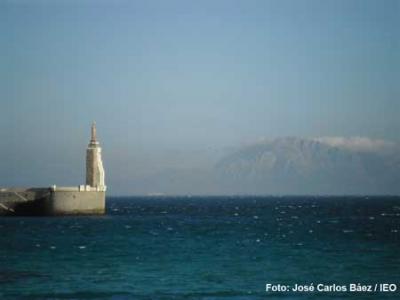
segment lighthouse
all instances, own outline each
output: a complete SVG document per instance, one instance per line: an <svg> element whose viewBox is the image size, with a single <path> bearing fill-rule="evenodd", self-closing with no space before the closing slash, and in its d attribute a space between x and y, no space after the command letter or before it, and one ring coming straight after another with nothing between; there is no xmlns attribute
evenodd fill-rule
<svg viewBox="0 0 400 300"><path fill-rule="evenodd" d="M94 188L99 191L106 191L105 180L105 176L101 154L101 148L99 143L97 139L96 126L95 121L91 127L91 138L86 153L86 185Z"/></svg>
<svg viewBox="0 0 400 300"><path fill-rule="evenodd" d="M54 185L47 187L28 187L0 188L0 215L74 215L97 215L106 213L106 196L105 175L101 153L101 148L96 135L96 126L93 122L91 129L91 138L86 153L86 181L85 185L73 186L60 186Z"/></svg>

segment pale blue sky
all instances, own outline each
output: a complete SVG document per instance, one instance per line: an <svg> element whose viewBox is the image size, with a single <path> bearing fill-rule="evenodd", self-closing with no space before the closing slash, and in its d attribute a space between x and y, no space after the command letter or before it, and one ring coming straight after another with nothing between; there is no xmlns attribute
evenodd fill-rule
<svg viewBox="0 0 400 300"><path fill-rule="evenodd" d="M362 136L400 141L400 80L400 1L338 1L129 1L4 1L0 3L0 116L1 164L0 185L46 184L51 180L78 183L83 180L83 155L88 139L90 122L96 120L107 158L105 163L114 175L122 170L133 176L170 164L179 164L179 158L201 162L215 151L264 137L291 136ZM23 177L15 166L26 166ZM67 165L71 168L60 175Z"/></svg>

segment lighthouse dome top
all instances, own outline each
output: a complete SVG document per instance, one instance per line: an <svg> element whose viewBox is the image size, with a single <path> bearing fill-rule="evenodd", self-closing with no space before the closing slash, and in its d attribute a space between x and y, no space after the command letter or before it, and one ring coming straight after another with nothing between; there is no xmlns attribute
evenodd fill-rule
<svg viewBox="0 0 400 300"><path fill-rule="evenodd" d="M94 121L91 126L91 137L90 141L89 146L95 146L99 145L99 143L97 139L96 122Z"/></svg>

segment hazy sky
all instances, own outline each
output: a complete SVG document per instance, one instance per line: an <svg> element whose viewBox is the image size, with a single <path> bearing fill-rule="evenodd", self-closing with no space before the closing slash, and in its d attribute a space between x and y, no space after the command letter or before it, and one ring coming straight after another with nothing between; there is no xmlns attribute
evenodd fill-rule
<svg viewBox="0 0 400 300"><path fill-rule="evenodd" d="M92 120L97 120L99 137L103 147L108 177L113 183L123 176L139 177L147 172L173 166L187 166L207 164L224 149L264 137L291 136L359 136L400 141L400 54L400 1L367 0L303 1L214 1L12 1L2 0L0 7L0 185L20 185L79 184L84 178L84 153L89 137L89 127Z"/></svg>

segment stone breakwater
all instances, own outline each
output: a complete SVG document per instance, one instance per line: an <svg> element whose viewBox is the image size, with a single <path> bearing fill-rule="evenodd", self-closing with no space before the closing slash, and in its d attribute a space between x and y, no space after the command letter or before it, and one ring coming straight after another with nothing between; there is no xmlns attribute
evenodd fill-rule
<svg viewBox="0 0 400 300"><path fill-rule="evenodd" d="M0 190L0 215L80 215L105 214L105 191L87 186L71 187L53 187L47 188L13 188Z"/></svg>

